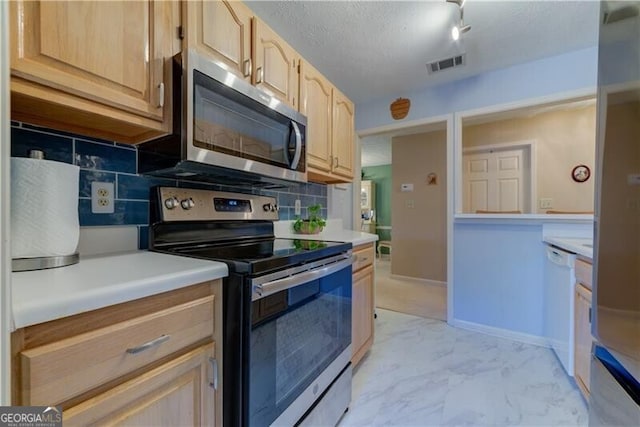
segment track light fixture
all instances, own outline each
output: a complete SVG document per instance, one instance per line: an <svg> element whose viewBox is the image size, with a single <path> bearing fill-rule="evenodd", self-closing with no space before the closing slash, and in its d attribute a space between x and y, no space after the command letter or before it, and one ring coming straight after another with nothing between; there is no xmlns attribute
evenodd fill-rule
<svg viewBox="0 0 640 427"><path fill-rule="evenodd" d="M446 2L456 4L459 8L460 15L460 19L459 24L454 26L451 31L451 35L453 40L455 41L459 40L461 34L463 34L467 32L471 29L471 25L464 25L464 10L463 8L466 0L446 0Z"/></svg>

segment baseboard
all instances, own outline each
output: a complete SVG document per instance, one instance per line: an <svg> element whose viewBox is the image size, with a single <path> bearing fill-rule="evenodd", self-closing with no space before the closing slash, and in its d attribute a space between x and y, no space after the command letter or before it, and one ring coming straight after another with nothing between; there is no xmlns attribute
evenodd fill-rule
<svg viewBox="0 0 640 427"><path fill-rule="evenodd" d="M454 318L453 321L448 323L452 326L497 337L542 347L549 348L548 340L545 337L499 328L489 326L477 323L460 320Z"/></svg>
<svg viewBox="0 0 640 427"><path fill-rule="evenodd" d="M389 277L392 279L401 280L407 280L415 282L422 283L428 285L436 286L447 287L447 283L445 282L434 280L413 277L400 275L391 274Z"/></svg>

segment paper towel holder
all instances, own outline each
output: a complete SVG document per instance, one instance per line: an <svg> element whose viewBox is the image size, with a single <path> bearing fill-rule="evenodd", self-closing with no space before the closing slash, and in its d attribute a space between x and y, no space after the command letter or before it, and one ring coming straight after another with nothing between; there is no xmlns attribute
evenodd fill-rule
<svg viewBox="0 0 640 427"><path fill-rule="evenodd" d="M12 258L12 272L17 272L38 270L54 268L67 266L75 264L79 262L79 252L74 253L69 255L25 258ZM28 153L28 157L34 159L42 160L46 157L43 151L36 149L31 149Z"/></svg>
<svg viewBox="0 0 640 427"><path fill-rule="evenodd" d="M16 272L38 270L61 267L75 264L79 262L79 253L74 253L74 254L62 256L39 257L33 258L16 258L12 259L12 271Z"/></svg>

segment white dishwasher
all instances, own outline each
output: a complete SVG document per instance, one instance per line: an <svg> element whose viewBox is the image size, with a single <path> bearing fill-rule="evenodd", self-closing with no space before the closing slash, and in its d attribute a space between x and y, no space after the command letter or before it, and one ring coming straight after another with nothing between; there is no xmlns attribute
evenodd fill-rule
<svg viewBox="0 0 640 427"><path fill-rule="evenodd" d="M575 254L559 249L554 246L546 245L545 250L544 285L545 303L544 332L550 346L554 351L568 375L574 377L574 318Z"/></svg>

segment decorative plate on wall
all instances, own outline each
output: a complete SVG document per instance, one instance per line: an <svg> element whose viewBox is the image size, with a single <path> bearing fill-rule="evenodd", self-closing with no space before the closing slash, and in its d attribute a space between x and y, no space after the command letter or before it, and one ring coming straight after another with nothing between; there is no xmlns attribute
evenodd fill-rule
<svg viewBox="0 0 640 427"><path fill-rule="evenodd" d="M590 168L588 166L584 165L581 164L574 167L572 171L572 176L573 180L580 183L584 182L588 180L591 174Z"/></svg>
<svg viewBox="0 0 640 427"><path fill-rule="evenodd" d="M397 98L394 102L390 104L390 109L391 115L393 119L398 120L402 119L406 117L409 111L411 103L409 99L403 98Z"/></svg>

